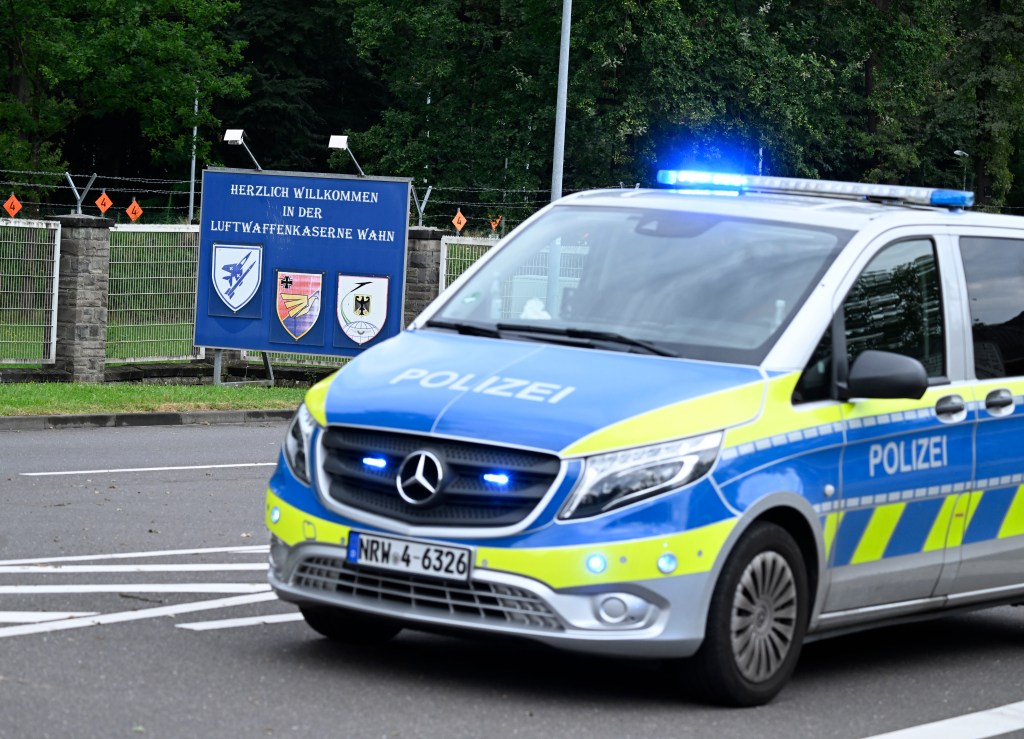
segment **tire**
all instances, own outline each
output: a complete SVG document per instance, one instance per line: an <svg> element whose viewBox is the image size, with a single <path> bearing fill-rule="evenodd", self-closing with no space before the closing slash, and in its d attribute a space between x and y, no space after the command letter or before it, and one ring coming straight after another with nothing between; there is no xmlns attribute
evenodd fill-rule
<svg viewBox="0 0 1024 739"><path fill-rule="evenodd" d="M783 688L795 668L806 631L809 609L809 587L805 563L798 545L788 532L775 524L760 522L752 525L731 553L721 573L710 603L704 642L689 664L693 687L713 703L741 707L762 705L771 701Z"/></svg>
<svg viewBox="0 0 1024 739"><path fill-rule="evenodd" d="M335 642L345 644L373 644L385 642L396 636L403 629L400 623L391 620L337 608L321 606L301 606L300 611L307 624L321 635Z"/></svg>

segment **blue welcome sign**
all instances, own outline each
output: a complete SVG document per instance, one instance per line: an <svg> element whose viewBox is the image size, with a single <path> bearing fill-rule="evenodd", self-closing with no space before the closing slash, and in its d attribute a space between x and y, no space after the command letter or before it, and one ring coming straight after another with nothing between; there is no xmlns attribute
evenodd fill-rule
<svg viewBox="0 0 1024 739"><path fill-rule="evenodd" d="M203 172L195 345L204 347L350 356L401 331L404 299L410 180L211 168Z"/></svg>

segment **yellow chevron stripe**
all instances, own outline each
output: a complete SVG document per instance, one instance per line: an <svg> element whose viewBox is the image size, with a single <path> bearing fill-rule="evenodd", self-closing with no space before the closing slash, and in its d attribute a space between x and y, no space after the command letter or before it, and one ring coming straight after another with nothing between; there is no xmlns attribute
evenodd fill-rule
<svg viewBox="0 0 1024 739"><path fill-rule="evenodd" d="M950 525L959 495L950 495L945 498L927 537L922 551L926 552L944 549L947 544L947 538L950 533Z"/></svg>
<svg viewBox="0 0 1024 739"><path fill-rule="evenodd" d="M997 538L1003 539L1024 534L1024 486L1020 486L1017 491L999 531Z"/></svg>
<svg viewBox="0 0 1024 739"><path fill-rule="evenodd" d="M825 556L826 562L830 562L832 549L838 529L844 515L844 511L828 514L825 518L823 526L823 536Z"/></svg>
<svg viewBox="0 0 1024 739"><path fill-rule="evenodd" d="M881 560L885 550L905 508L907 503L896 503L878 507L873 512L871 518L851 559L850 564L856 564Z"/></svg>
<svg viewBox="0 0 1024 739"><path fill-rule="evenodd" d="M965 522L964 523L964 533L969 529L974 516L984 495L984 491L978 491L967 494L968 500L968 505Z"/></svg>
<svg viewBox="0 0 1024 739"><path fill-rule="evenodd" d="M957 496L947 542L947 547L961 547L966 532L981 500L984 492L971 492Z"/></svg>

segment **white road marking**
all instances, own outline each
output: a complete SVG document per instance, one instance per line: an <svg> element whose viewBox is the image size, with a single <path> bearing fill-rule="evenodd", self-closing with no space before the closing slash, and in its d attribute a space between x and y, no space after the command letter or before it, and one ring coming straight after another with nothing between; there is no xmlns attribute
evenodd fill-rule
<svg viewBox="0 0 1024 739"><path fill-rule="evenodd" d="M241 463L206 465L133 468L107 469L63 471L35 472L27 472L19 473L20 476L62 476L143 472L181 471L232 468L257 467L275 466L277 462L268 462L266 463Z"/></svg>
<svg viewBox="0 0 1024 739"><path fill-rule="evenodd" d="M931 739L936 736L945 739L982 739L1004 735L1012 732L1024 730L1024 701L997 707L986 711L982 711L874 736L866 739Z"/></svg>
<svg viewBox="0 0 1024 739"><path fill-rule="evenodd" d="M83 593L261 593L270 590L270 586L262 583L187 583L185 584L95 584L73 585L28 585L0 586L0 594L16 594L23 595Z"/></svg>
<svg viewBox="0 0 1024 739"><path fill-rule="evenodd" d="M108 554L100 555L87 555L21 559L0 561L0 566L40 563L71 562L79 562L118 559L127 559L152 557L223 553L248 554L266 553L270 550L268 545L257 545L253 546L245 546L152 551Z"/></svg>
<svg viewBox="0 0 1024 739"><path fill-rule="evenodd" d="M95 573L141 573L164 572L207 572L230 571L255 571L266 570L269 565L265 562L254 562L252 563L227 563L215 564L207 563L185 564L127 565L73 565L51 564L27 565L0 565L0 574L72 574Z"/></svg>
<svg viewBox="0 0 1024 739"><path fill-rule="evenodd" d="M29 623L39 623L49 621L54 621L96 615L97 612L61 612L39 611L0 611L0 623L14 623L18 624Z"/></svg>
<svg viewBox="0 0 1024 739"><path fill-rule="evenodd" d="M183 624L174 624L176 628L199 631L241 627L247 626L299 621L303 618L301 613L287 613L272 615L230 619L225 619Z"/></svg>
<svg viewBox="0 0 1024 739"><path fill-rule="evenodd" d="M0 628L0 638L52 632L120 622L132 621L236 606L273 600L277 598L276 594L269 592L248 595L145 609L104 614L64 620L20 625Z"/></svg>

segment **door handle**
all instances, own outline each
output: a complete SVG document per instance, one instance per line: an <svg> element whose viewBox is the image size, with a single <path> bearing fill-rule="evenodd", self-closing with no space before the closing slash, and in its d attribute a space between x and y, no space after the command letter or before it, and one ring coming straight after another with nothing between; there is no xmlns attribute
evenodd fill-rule
<svg viewBox="0 0 1024 739"><path fill-rule="evenodd" d="M946 417L950 420L956 420L949 417L956 417L966 413L966 404L962 397L958 395L950 395L939 399L935 406L936 412L939 417Z"/></svg>
<svg viewBox="0 0 1024 739"><path fill-rule="evenodd" d="M985 405L988 410L1001 410L1013 405L1014 401L1012 393L1007 388L1001 388L992 391L987 394L985 401Z"/></svg>

